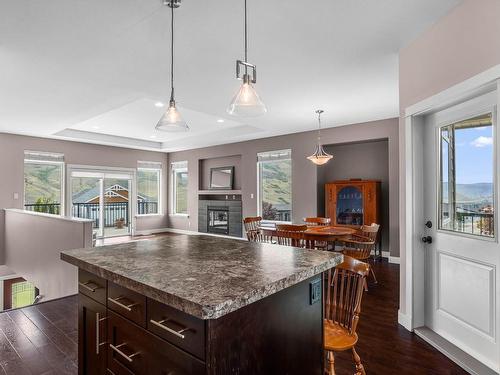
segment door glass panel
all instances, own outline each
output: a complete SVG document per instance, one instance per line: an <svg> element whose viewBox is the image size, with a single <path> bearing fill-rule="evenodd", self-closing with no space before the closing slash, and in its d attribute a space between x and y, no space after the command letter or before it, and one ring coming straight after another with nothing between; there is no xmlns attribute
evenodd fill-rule
<svg viewBox="0 0 500 375"><path fill-rule="evenodd" d="M93 229L98 237L102 237L102 229L100 225L100 207L101 179L92 177L72 177L71 182L71 186L72 190L71 194L72 200L72 216L78 218L90 219L93 220Z"/></svg>
<svg viewBox="0 0 500 375"><path fill-rule="evenodd" d="M337 213L336 211L337 218L336 222L339 224L352 225L363 225L363 196L361 190L353 186L348 186L343 188L338 192L337 197Z"/></svg>
<svg viewBox="0 0 500 375"><path fill-rule="evenodd" d="M487 237L495 237L494 218L494 166L492 113L488 113L440 128L440 172L439 195L439 229L470 234Z"/></svg>
<svg viewBox="0 0 500 375"><path fill-rule="evenodd" d="M130 226L130 206L129 202L130 180L115 178L105 178L104 183L104 236L108 237L124 235L128 235Z"/></svg>

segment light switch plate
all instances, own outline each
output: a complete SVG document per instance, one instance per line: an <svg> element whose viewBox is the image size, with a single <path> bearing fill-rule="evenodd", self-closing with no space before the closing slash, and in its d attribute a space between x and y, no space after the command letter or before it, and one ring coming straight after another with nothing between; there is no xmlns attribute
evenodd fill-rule
<svg viewBox="0 0 500 375"><path fill-rule="evenodd" d="M13 198L14 200L18 200L19 198L19 192L18 194L17 192L13 194Z"/></svg>

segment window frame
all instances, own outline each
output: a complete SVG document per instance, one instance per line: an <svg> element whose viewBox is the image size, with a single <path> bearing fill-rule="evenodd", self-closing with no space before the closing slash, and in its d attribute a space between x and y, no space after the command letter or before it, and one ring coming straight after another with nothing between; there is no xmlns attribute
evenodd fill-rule
<svg viewBox="0 0 500 375"><path fill-rule="evenodd" d="M187 217L189 216L189 208L186 202L186 213L181 212L177 212L176 196L177 194L176 184L177 178L177 173L186 173L188 178L188 186L189 184L189 170L187 161L182 161L180 162L175 162L171 163L171 176L170 201L171 205L170 216L174 216Z"/></svg>
<svg viewBox="0 0 500 375"><path fill-rule="evenodd" d="M38 213L47 215L64 217L65 215L66 182L65 163L64 161L41 160L31 159L25 157L23 160L23 211L31 212L25 209L26 205L26 193L25 168L26 164L51 165L60 166L61 171L60 172L60 205L59 214L43 213ZM49 155L49 153L46 154Z"/></svg>
<svg viewBox="0 0 500 375"><path fill-rule="evenodd" d="M142 167L137 167L136 178L135 176L136 184L136 205L139 201L138 195L139 197L139 186L138 182L139 178L139 171L158 172L158 181L157 186L158 192L158 196L157 213L153 213L143 214L136 213L136 217L160 216L161 216L163 211L162 208L162 199L161 195L162 189L162 169L160 165L158 168Z"/></svg>
<svg viewBox="0 0 500 375"><path fill-rule="evenodd" d="M280 162L286 160L290 160L290 221L272 220L262 218L262 223L275 224L291 224L293 221L293 165L292 150L290 147L289 149L285 149L266 151L261 152L257 153L257 164L256 162L257 170L257 215L262 217L262 195L263 197L262 188L262 169L261 167L262 163L267 163ZM259 160L259 155L277 153L287 152L290 156L286 158L278 158L274 160L264 160L266 161Z"/></svg>
<svg viewBox="0 0 500 375"><path fill-rule="evenodd" d="M484 241L494 242L498 242L499 238L498 231L498 216L497 209L498 205L497 188L499 174L497 172L497 116L497 110L496 106L487 105L478 109L456 116L439 119L435 134L437 145L437 156L436 160L437 164L436 173L436 216L437 222L436 231L441 233ZM441 200L443 191L441 178L442 170L442 138L441 133L443 128L454 126L456 124L469 119L483 115L490 113L492 118L493 158L493 203L494 207L493 224L494 236L487 236L460 231L453 229L442 228L442 213ZM449 205L452 199L448 196Z"/></svg>

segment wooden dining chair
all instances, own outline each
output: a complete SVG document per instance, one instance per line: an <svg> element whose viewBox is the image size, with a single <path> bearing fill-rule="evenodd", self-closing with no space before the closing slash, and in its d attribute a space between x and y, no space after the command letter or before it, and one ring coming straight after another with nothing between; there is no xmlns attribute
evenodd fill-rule
<svg viewBox="0 0 500 375"><path fill-rule="evenodd" d="M342 253L355 259L362 261L369 262L371 258L371 254L375 249L377 239L380 226L381 225L375 224L368 226L364 225L360 227L358 231L350 236L342 239L344 246ZM378 283L375 273L372 267L370 267L370 271L373 277L375 283Z"/></svg>
<svg viewBox="0 0 500 375"><path fill-rule="evenodd" d="M303 220L304 223L309 226L323 226L330 225L331 223L331 218L321 217L305 217Z"/></svg>
<svg viewBox="0 0 500 375"><path fill-rule="evenodd" d="M305 217L303 220L306 225L309 226L326 226L331 224L331 218L321 217ZM314 246L316 248L322 250L328 250L329 244L327 241L315 241Z"/></svg>
<svg viewBox="0 0 500 375"><path fill-rule="evenodd" d="M330 375L335 375L334 362L334 353L351 349L356 369L356 375L366 375L365 371L355 347L358 341L358 336L356 332L357 327L361 310L361 304L366 278L369 273L370 266L366 263L345 256L344 261L334 269L328 270L327 277L324 305L324 348L327 355L327 370Z"/></svg>
<svg viewBox="0 0 500 375"><path fill-rule="evenodd" d="M244 225L245 231L247 234L247 239L248 237L248 232L250 231L259 230L262 221L262 217L258 216L256 217L245 217L243 221Z"/></svg>
<svg viewBox="0 0 500 375"><path fill-rule="evenodd" d="M276 235L278 244L281 245L297 247L306 247L306 242L304 238L304 233L307 229L306 225L280 224L276 224Z"/></svg>

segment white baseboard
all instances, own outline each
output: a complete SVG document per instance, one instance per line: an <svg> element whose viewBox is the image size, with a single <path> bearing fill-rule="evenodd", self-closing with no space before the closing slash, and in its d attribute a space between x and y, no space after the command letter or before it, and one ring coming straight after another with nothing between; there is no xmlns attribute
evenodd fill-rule
<svg viewBox="0 0 500 375"><path fill-rule="evenodd" d="M403 326L403 327L409 331L413 331L411 322L411 318L409 315L402 313L399 309L398 312L398 323Z"/></svg>
<svg viewBox="0 0 500 375"><path fill-rule="evenodd" d="M396 264L400 264L400 257L390 256L389 257L389 263Z"/></svg>
<svg viewBox="0 0 500 375"><path fill-rule="evenodd" d="M153 229L139 230L141 231L136 230L134 234L135 235L137 236L142 235L149 235L159 233L168 232L169 230L169 228L156 228L158 229Z"/></svg>

